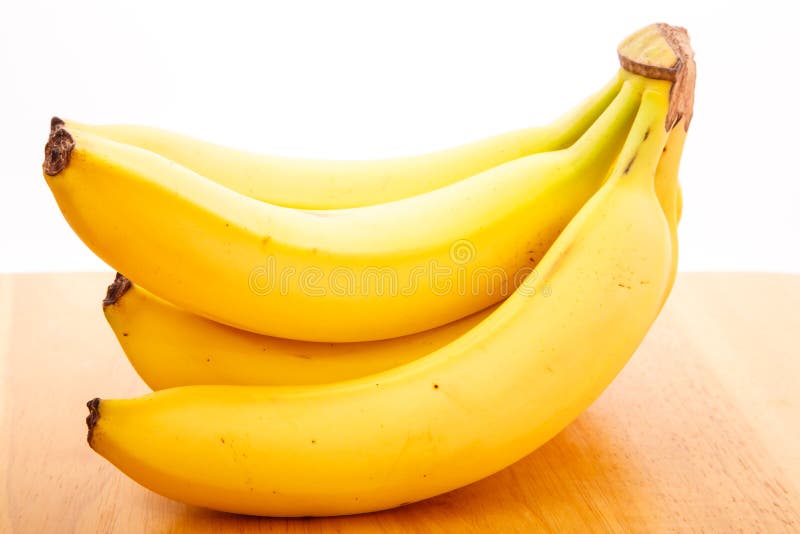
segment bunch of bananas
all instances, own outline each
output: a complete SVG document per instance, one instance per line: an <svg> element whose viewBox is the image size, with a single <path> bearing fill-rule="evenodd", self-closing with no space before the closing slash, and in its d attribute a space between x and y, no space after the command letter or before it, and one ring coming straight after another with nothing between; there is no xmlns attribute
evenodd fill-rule
<svg viewBox="0 0 800 534"><path fill-rule="evenodd" d="M629 36L618 49L622 67L607 86L551 125L514 132L449 150L403 159L352 162L299 160L245 153L164 131L138 126L93 126L54 118L45 152L44 175L65 218L88 247L119 272L104 302L105 315L134 368L155 392L136 399L89 401L88 440L92 448L141 484L167 497L217 510L262 515L293 516L349 514L389 508L440 494L490 475L533 451L577 417L606 387L638 347L671 290L677 263L677 226L682 206L677 171L692 110L695 69L687 34L684 29L656 23Z"/></svg>

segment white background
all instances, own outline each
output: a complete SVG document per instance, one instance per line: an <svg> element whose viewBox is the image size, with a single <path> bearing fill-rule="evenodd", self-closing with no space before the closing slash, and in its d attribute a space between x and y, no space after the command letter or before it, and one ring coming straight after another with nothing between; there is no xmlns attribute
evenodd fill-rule
<svg viewBox="0 0 800 534"><path fill-rule="evenodd" d="M685 207L681 231L681 270L756 270L800 272L800 172L798 168L798 43L792 3L664 2L596 2L579 5L557 2L393 2L276 2L272 3L139 1L127 2L6 2L0 14L0 271L93 270L107 268L86 249L63 220L41 175L40 167L51 114L86 122L132 122L169 128L225 144L283 155L328 158L370 158L407 155L438 149L510 130L548 122L604 84L617 68L615 49L619 40L648 23L662 21L688 27L697 54L698 74L695 114L682 166Z"/></svg>

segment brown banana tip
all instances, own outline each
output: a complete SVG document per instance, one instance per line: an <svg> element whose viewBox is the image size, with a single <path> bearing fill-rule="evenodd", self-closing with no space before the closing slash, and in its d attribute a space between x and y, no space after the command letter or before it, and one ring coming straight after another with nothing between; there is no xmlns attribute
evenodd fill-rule
<svg viewBox="0 0 800 534"><path fill-rule="evenodd" d="M115 304L125 295L132 285L131 281L117 271L114 281L108 286L106 295L103 301L103 306L104 308Z"/></svg>
<svg viewBox="0 0 800 534"><path fill-rule="evenodd" d="M685 130L688 129L693 113L694 93L696 77L696 64L688 33L685 28L662 23L656 23L641 29L626 38L618 47L618 55L621 66L629 72L653 79L665 80L673 82L670 91L670 106L665 126L669 132L683 117Z"/></svg>
<svg viewBox="0 0 800 534"><path fill-rule="evenodd" d="M87 406L89 410L89 414L86 418L86 423L88 428L87 439L88 444L92 447L93 432L96 425L100 418L99 406L101 402L101 398L95 398L87 402Z"/></svg>
<svg viewBox="0 0 800 534"><path fill-rule="evenodd" d="M50 125L50 131L47 143L46 142L44 161L42 165L44 173L49 176L54 176L60 173L69 163L71 154L75 144L74 140L71 134L66 130L64 121L57 117L52 117Z"/></svg>

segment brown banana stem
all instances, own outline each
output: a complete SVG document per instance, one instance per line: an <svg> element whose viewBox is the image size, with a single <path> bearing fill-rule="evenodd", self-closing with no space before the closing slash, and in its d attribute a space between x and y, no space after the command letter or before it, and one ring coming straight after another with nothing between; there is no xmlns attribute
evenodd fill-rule
<svg viewBox="0 0 800 534"><path fill-rule="evenodd" d="M665 125L667 131L671 130L681 119L685 119L684 126L687 131L692 117L696 74L696 65L694 59L694 54L687 31L683 28L662 23L656 23L643 28L626 38L618 47L618 55L621 66L629 72L649 78L674 82L670 91L670 106Z"/></svg>

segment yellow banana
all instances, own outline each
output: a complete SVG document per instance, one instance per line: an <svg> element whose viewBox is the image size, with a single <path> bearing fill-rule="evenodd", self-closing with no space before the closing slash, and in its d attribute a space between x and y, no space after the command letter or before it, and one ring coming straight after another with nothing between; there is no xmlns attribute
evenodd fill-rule
<svg viewBox="0 0 800 534"><path fill-rule="evenodd" d="M282 385L330 383L366 375L395 367L425 355L445 345L485 318L493 307L439 328L414 335L384 341L340 344L302 342L252 334L211 321L175 307L118 275L104 303L104 313L130 362L141 378L154 390L187 385L216 384L241 385ZM686 132L685 124L681 122L672 129L655 173L655 189L670 228L672 265L665 300L676 275L678 257L677 218L678 169Z"/></svg>
<svg viewBox="0 0 800 534"><path fill-rule="evenodd" d="M536 153L563 149L573 144L600 115L618 93L622 83L618 74L602 90L588 98L573 110L548 126L523 129L437 152L412 157L365 161L329 161L275 157L238 150L217 145L176 133L149 127L130 125L88 125L66 120L66 130L83 130L116 141L140 147L161 155L238 192L266 202L284 206L311 209L347 208L382 203L412 196L442 187L514 159Z"/></svg>
<svg viewBox="0 0 800 534"><path fill-rule="evenodd" d="M678 178L680 162L688 126L684 121L680 121L670 132L656 173L655 186L656 192L670 228L671 240L671 267L667 293L664 298L666 299L673 285L677 273L678 261L678 225L680 217L681 201L681 193Z"/></svg>
<svg viewBox="0 0 800 534"><path fill-rule="evenodd" d="M130 362L141 378L154 390L187 385L216 384L241 385L282 385L330 383L366 375L394 367L425 355L447 344L486 317L494 307L439 328L414 335L384 341L340 344L302 342L252 334L211 321L180 309L153 295L118 275L104 304L104 313ZM671 241L671 266L666 299L674 282L678 260L678 171L687 128L682 120L670 132L655 174L655 191L670 227Z"/></svg>
<svg viewBox="0 0 800 534"><path fill-rule="evenodd" d="M670 231L655 193L654 175L666 138L669 82L651 82L611 177L570 222L539 264L537 277L530 277L492 314L460 338L429 355L383 373L339 383L313 386L189 386L160 391L135 399L89 401L88 438L91 447L139 483L163 495L196 505L237 513L284 516L351 514L388 508L440 494L490 475L524 456L555 435L599 395L635 351L661 307L670 271Z"/></svg>
<svg viewBox="0 0 800 534"><path fill-rule="evenodd" d="M696 72L693 52L686 29L659 23L645 27L625 39L617 49L623 70L622 77L634 76L633 72L653 78L673 82L670 94L670 111L665 122L670 131L656 174L654 187L670 229L671 253L671 267L667 290L664 296L665 302L673 286L677 272L679 253L677 228L682 215L682 192L678 178L680 162L687 131L692 118Z"/></svg>
<svg viewBox="0 0 800 534"><path fill-rule="evenodd" d="M530 271L570 219L603 182L618 153L640 101L641 79L626 80L617 96L591 128L570 148L517 159L434 191L385 204L341 210L306 211L260 202L235 192L151 152L79 131L70 134L59 121L54 121L46 150L45 177L66 219L83 241L103 260L151 292L191 312L241 329L283 338L332 342L363 341L403 336L441 326L505 299Z"/></svg>
<svg viewBox="0 0 800 534"><path fill-rule="evenodd" d="M104 313L131 364L146 384L154 390L186 385L211 384L246 385L281 385L330 383L363 376L399 366L437 350L467 331L487 316L495 307L490 308L438 328L412 335L380 341L353 343L317 343L282 339L250 333L217 323L177 308L134 284L118 274L104 301Z"/></svg>

